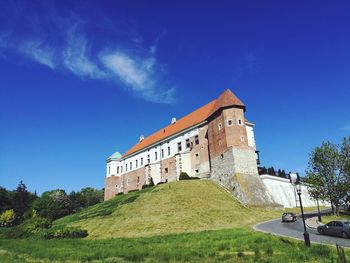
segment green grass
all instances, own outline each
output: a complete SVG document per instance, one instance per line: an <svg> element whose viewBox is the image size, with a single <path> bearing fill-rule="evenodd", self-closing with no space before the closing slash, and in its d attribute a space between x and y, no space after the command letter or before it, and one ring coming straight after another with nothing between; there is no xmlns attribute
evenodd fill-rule
<svg viewBox="0 0 350 263"><path fill-rule="evenodd" d="M280 217L283 211L279 210L250 209L242 207L232 196L214 183L210 181L198 180L192 180L190 181L182 181L165 184L124 195L117 196L111 200L84 210L76 214L57 220L54 225L74 226L88 230L90 238L136 237L160 235L175 233L194 232L238 227L249 228L256 223L267 220ZM299 211L297 208L292 210Z"/></svg>
<svg viewBox="0 0 350 263"><path fill-rule="evenodd" d="M302 242L261 233L254 232L251 227L258 222L280 217L283 211L279 210L250 209L243 207L228 193L211 181L205 181L194 180L176 182L157 186L115 197L111 200L94 206L72 215L60 219L54 222L54 227L74 226L89 230L89 237L84 239L47 240L33 239L1 239L1 228L0 232L0 262L133 262L137 261L148 262L330 262L336 255L335 249L327 246L313 245L311 249L306 249ZM298 209L288 209L288 211L300 212ZM315 208L309 208L305 210L315 210Z"/></svg>
<svg viewBox="0 0 350 263"><path fill-rule="evenodd" d="M348 215L342 215L338 216L334 215L329 215L325 216L322 216L322 223L326 224L327 223L331 221L340 220L349 220L350 222L350 216Z"/></svg>
<svg viewBox="0 0 350 263"><path fill-rule="evenodd" d="M102 262L201 262L329 262L336 257L335 249L326 246L314 245L309 249L305 248L302 242L255 232L249 229L237 228L231 229L159 236L139 238L124 238L87 240L89 239L75 240L37 240L29 242L25 240L0 240L0 246L1 262L85 262L89 261Z"/></svg>

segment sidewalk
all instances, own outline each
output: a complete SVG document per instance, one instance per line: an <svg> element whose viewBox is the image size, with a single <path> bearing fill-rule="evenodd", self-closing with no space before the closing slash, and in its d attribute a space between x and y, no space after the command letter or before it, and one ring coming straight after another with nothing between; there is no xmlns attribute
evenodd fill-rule
<svg viewBox="0 0 350 263"><path fill-rule="evenodd" d="M305 222L307 226L308 227L313 229L317 229L318 226L324 225L324 224L318 221L318 217L316 216L317 217L312 217L305 220Z"/></svg>

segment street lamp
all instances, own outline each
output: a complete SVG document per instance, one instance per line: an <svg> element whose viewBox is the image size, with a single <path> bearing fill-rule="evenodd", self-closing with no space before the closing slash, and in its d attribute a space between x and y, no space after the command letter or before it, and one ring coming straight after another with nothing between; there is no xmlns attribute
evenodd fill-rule
<svg viewBox="0 0 350 263"><path fill-rule="evenodd" d="M304 229L304 241L306 246L309 247L310 247L310 239L309 234L307 231L305 221L304 214L301 197L301 186L299 178L299 175L296 173L290 173L290 181L292 185L296 186L298 197L299 195L299 199L302 216L303 223Z"/></svg>

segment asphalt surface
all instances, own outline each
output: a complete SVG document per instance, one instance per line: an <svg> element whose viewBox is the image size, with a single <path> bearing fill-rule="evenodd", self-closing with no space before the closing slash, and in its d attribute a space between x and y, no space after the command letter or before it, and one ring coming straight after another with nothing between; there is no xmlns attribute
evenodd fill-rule
<svg viewBox="0 0 350 263"><path fill-rule="evenodd" d="M261 223L254 226L254 229L258 231L274 234L280 236L284 236L293 238L298 239L304 241L304 235L303 237L304 229L302 219L299 215L296 222L288 222L282 223L280 219L273 220ZM329 244L333 245L337 244L344 247L350 247L350 238L346 239L338 237L323 235L318 234L317 230L307 227L307 230L310 236L311 243ZM305 217L310 217L317 216L317 213L307 213ZM321 212L324 214L329 212L328 210Z"/></svg>

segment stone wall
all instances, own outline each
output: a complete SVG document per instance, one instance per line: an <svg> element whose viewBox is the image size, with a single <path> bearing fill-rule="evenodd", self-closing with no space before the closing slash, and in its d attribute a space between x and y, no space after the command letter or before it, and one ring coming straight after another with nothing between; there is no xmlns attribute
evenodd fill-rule
<svg viewBox="0 0 350 263"><path fill-rule="evenodd" d="M273 199L260 179L258 175L255 153L254 149L248 148L244 149L230 148L221 155L216 157L211 160L212 167L211 174L211 179L223 186L229 191L242 203L248 206L271 207L279 207L279 205L275 203Z"/></svg>

